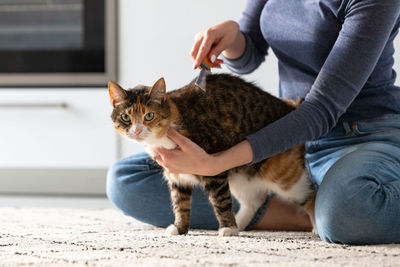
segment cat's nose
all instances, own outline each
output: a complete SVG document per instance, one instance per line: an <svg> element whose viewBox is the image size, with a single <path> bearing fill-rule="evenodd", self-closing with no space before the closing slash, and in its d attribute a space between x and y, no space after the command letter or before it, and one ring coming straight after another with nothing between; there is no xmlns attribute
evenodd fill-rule
<svg viewBox="0 0 400 267"><path fill-rule="evenodd" d="M138 135L142 132L142 129L136 128L134 131L135 134Z"/></svg>

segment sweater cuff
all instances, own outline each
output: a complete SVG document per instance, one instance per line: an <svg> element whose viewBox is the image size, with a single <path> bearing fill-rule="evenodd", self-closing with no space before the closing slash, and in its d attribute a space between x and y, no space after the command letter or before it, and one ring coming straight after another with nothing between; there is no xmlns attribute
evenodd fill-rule
<svg viewBox="0 0 400 267"><path fill-rule="evenodd" d="M246 47L244 53L238 58L234 59L230 59L226 58L221 54L221 56L224 62L230 71L231 71L238 74L247 74L251 72L253 70L249 68L249 67L252 55L252 49L255 49L253 43L250 38L246 34L242 32L245 38L246 43Z"/></svg>
<svg viewBox="0 0 400 267"><path fill-rule="evenodd" d="M250 166L259 162L266 158L266 154L268 154L268 151L267 153L266 148L264 148L262 142L259 141L259 137L258 139L255 134L250 135L246 136L247 141L250 143L252 149L252 153L253 157L251 162L246 165L249 166Z"/></svg>

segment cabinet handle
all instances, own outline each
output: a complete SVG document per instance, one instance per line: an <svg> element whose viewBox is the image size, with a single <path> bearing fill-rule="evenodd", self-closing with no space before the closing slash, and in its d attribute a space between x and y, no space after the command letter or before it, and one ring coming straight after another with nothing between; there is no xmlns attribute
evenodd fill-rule
<svg viewBox="0 0 400 267"><path fill-rule="evenodd" d="M18 102L2 103L0 101L0 108L32 108L36 109L47 108L61 108L63 109L68 108L68 104L64 102L54 103L16 103Z"/></svg>

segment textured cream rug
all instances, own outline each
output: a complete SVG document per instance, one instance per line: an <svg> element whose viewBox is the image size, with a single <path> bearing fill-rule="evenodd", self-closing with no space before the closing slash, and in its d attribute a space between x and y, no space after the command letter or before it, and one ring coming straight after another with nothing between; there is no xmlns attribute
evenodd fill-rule
<svg viewBox="0 0 400 267"><path fill-rule="evenodd" d="M142 224L113 209L98 210L47 208L0 208L0 266L30 265L51 266L131 266L135 265L150 266L312 266L400 266L400 245L352 246L329 244L322 241L316 236L310 233L290 232L242 232L239 237L218 237L215 231L192 230L187 236L164 237L163 229Z"/></svg>

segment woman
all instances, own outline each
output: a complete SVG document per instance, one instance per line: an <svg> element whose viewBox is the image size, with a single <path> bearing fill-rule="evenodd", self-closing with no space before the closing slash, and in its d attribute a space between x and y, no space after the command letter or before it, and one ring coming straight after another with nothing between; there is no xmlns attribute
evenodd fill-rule
<svg viewBox="0 0 400 267"><path fill-rule="evenodd" d="M169 137L180 146L179 150L158 150L157 162L171 172L212 175L236 166L255 163L302 143L306 143L306 157L309 170L318 190L315 209L317 229L322 239L331 242L354 244L400 243L400 88L394 85L396 75L393 69L393 42L400 24L400 0L394 0L267 0L250 0L246 7L239 25L232 21L225 21L198 34L191 52L195 69L206 56L218 64L217 57L221 52L229 68L236 73L249 73L259 66L271 48L279 59L280 96L295 99L301 97L306 98L298 109L272 124L249 136L241 143L217 155L210 155L192 142L174 131L169 131ZM145 222L166 227L173 221L167 186L163 182L158 165L151 161L145 153L118 161L109 171L107 191L109 198L127 214ZM260 208L247 229L305 230L311 228L306 216L295 207L272 196ZM191 227L198 228L215 229L217 225L207 199L201 190L194 191Z"/></svg>

